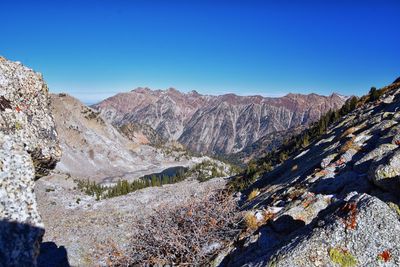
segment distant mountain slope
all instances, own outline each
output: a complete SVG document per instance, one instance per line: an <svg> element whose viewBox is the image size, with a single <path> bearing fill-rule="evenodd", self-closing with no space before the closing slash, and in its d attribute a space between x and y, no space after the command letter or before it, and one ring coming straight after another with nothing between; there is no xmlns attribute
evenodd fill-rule
<svg viewBox="0 0 400 267"><path fill-rule="evenodd" d="M167 168L175 166L188 166L197 163L196 159L186 155L184 151L175 151L168 148L168 152L163 148L156 148L150 145L159 140L147 131L136 125L127 125L130 130L128 136L124 136L113 126L102 118L101 115L69 95L63 94L53 95L51 97L51 107L60 141L63 153L61 160L57 166L58 170L68 173L76 177L87 178L101 182L114 182L120 179L134 179L155 172L159 172ZM148 140L153 136L155 140Z"/></svg>
<svg viewBox="0 0 400 267"><path fill-rule="evenodd" d="M117 94L93 106L106 118L113 123L120 126L130 122L148 124L159 134L167 140L177 140L193 151L217 154L227 154L237 152L250 145L262 137L268 134L307 124L318 119L323 114L330 109L337 109L344 103L345 98L336 94L327 97L314 94L307 95L291 94L278 98L269 98L258 96L240 96L229 94L219 96L201 95L194 91L187 93L183 93L171 88L167 90L151 90L147 88L139 88L130 92Z"/></svg>
<svg viewBox="0 0 400 267"><path fill-rule="evenodd" d="M323 116L321 120L298 136L292 138L273 153L249 165L247 172L231 181L232 188L248 188L242 191L242 209L246 211L245 219L247 228L233 245L221 266L400 266L400 81L378 90L372 87L369 94L355 101L348 101L341 111Z"/></svg>
<svg viewBox="0 0 400 267"><path fill-rule="evenodd" d="M302 125L300 126L291 128L287 130L273 132L262 137L255 142L245 147L245 148L238 152L227 156L227 159L233 162L237 162L237 164L242 163L247 163L252 160L256 159L261 158L267 153L273 150L278 148L283 143L285 139L298 134L308 126Z"/></svg>

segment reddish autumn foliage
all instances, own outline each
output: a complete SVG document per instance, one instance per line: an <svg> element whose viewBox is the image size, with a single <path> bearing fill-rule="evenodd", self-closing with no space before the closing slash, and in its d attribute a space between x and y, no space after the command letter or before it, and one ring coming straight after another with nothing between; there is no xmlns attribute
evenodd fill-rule
<svg viewBox="0 0 400 267"><path fill-rule="evenodd" d="M379 258L385 262L386 262L390 261L391 257L391 255L390 251L386 250L384 251L378 255Z"/></svg>
<svg viewBox="0 0 400 267"><path fill-rule="evenodd" d="M344 223L347 229L355 229L357 225L356 219L357 215L357 203L353 202L347 202L341 209L342 211L346 213L346 215L344 219Z"/></svg>

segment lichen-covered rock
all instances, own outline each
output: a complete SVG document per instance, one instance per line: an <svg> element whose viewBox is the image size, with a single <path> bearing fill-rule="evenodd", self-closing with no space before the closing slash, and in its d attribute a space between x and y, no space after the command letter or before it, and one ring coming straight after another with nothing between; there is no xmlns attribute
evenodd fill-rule
<svg viewBox="0 0 400 267"><path fill-rule="evenodd" d="M60 158L61 152L57 139L57 135L50 110L48 89L40 73L37 73L17 62L11 62L0 56L0 132L18 137L21 143L32 156L33 162L36 169L36 177L48 174L48 170L54 167L56 163Z"/></svg>
<svg viewBox="0 0 400 267"><path fill-rule="evenodd" d="M370 130L371 132L378 131L382 132L387 129L398 123L397 121L391 120L383 120L383 121L373 126Z"/></svg>
<svg viewBox="0 0 400 267"><path fill-rule="evenodd" d="M329 166L329 165L337 155L336 153L334 154L332 154L324 158L321 162L321 168L323 168L323 169Z"/></svg>
<svg viewBox="0 0 400 267"><path fill-rule="evenodd" d="M354 197L347 203L337 208L335 212L318 222L319 227L310 228L305 230L303 234L290 242L272 255L266 255L266 260L273 266L299 266L340 266L340 258L335 257L333 252L348 252L347 258L342 258L341 260L347 259L355 264L346 266L384 266L400 266L400 223L395 213L388 205L377 198L364 194ZM378 256L387 250L390 254L390 258L385 262ZM247 264L250 266L255 266L258 264Z"/></svg>
<svg viewBox="0 0 400 267"><path fill-rule="evenodd" d="M301 205L295 205L287 211L283 213L283 216L287 215L291 217L295 220L297 220L306 223L304 224L309 224L317 215L319 212L327 207L329 203L324 195L318 194L311 198L309 197L304 199L304 200Z"/></svg>
<svg viewBox="0 0 400 267"><path fill-rule="evenodd" d="M342 163L349 162L350 162L355 154L358 153L358 150L353 148L351 148L345 152L341 155L341 161Z"/></svg>
<svg viewBox="0 0 400 267"><path fill-rule="evenodd" d="M392 139L392 143L398 145L400 145L400 133L395 135L394 135Z"/></svg>
<svg viewBox="0 0 400 267"><path fill-rule="evenodd" d="M49 97L47 87L43 80L41 75L25 67L21 63L12 62L0 57L0 187L0 266L35 266L41 239L44 233L43 226L40 216L37 210L34 189L34 178L48 173L49 169L53 168L61 155L53 120L49 110Z"/></svg>
<svg viewBox="0 0 400 267"><path fill-rule="evenodd" d="M369 176L376 186L380 187L385 190L398 194L400 193L400 150L396 150L388 155L379 162L372 165L369 172Z"/></svg>
<svg viewBox="0 0 400 267"><path fill-rule="evenodd" d="M380 160L386 155L393 150L397 148L397 145L391 144L384 144L374 149L370 152L368 153L354 164L354 169L358 172L363 173L367 172L372 162L376 162Z"/></svg>

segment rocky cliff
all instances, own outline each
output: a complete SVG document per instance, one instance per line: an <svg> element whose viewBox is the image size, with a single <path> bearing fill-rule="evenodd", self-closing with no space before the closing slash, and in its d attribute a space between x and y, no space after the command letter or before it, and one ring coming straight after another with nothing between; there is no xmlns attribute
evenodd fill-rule
<svg viewBox="0 0 400 267"><path fill-rule="evenodd" d="M120 126L130 122L146 124L150 126L166 140L177 140L193 151L217 154L225 154L237 152L252 144L264 136L268 134L307 124L318 119L323 114L330 109L337 109L344 103L345 98L335 94L328 97L312 94L308 95L290 94L280 98L267 98L259 96L239 96L232 94L217 96L202 95L194 91L185 94L174 89L162 90L151 90L147 88L139 88L130 92L118 94L105 100L94 106L109 120Z"/></svg>
<svg viewBox="0 0 400 267"><path fill-rule="evenodd" d="M355 109L329 126L322 136L296 151L271 171L255 174L255 180L242 196L242 208L247 212L245 217L246 229L234 244L221 265L228 266L400 266L400 93L400 83L394 83L358 100ZM257 164L263 164L263 158Z"/></svg>
<svg viewBox="0 0 400 267"><path fill-rule="evenodd" d="M103 116L71 96L63 94L51 94L51 110L55 120L56 129L59 135L60 143L63 151L63 155L57 167L58 171L71 175L76 178L87 179L99 182L111 183L121 179L132 180L151 173L160 172L169 167L182 166L190 166L202 159L189 156L186 152L166 146L161 146L162 141L155 132L146 127L135 124L125 124L119 131L112 125L101 117ZM157 148L152 145L158 144Z"/></svg>
<svg viewBox="0 0 400 267"><path fill-rule="evenodd" d="M44 82L41 74L35 72L17 62L12 62L0 57L0 188L0 266L34 266L39 252L39 243L44 232L42 222L37 210L36 199L34 193L34 179L48 174L49 170L54 168L61 155L53 120L50 112L48 88Z"/></svg>

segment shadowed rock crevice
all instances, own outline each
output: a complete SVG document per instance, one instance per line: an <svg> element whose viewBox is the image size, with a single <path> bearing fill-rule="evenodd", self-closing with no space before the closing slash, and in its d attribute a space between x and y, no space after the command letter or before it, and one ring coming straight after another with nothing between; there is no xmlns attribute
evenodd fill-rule
<svg viewBox="0 0 400 267"><path fill-rule="evenodd" d="M63 246L58 247L54 242L43 242L40 247L40 253L37 262L37 266L40 267L70 267L69 261L68 260L68 254L66 248Z"/></svg>
<svg viewBox="0 0 400 267"><path fill-rule="evenodd" d="M44 233L44 229L30 224L26 224L14 221L11 221L2 219L0 222L0 266L30 267L35 265L36 258L39 254L39 241Z"/></svg>

